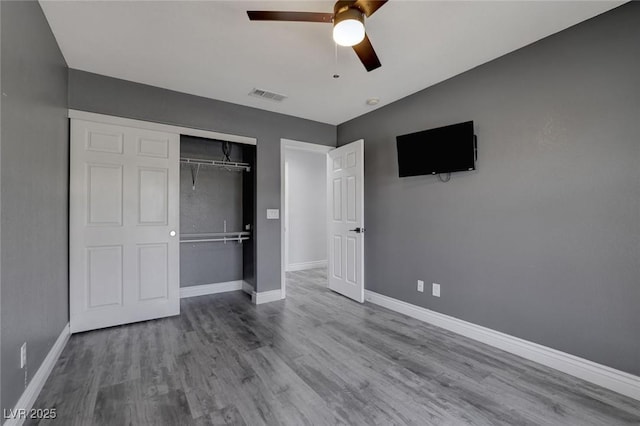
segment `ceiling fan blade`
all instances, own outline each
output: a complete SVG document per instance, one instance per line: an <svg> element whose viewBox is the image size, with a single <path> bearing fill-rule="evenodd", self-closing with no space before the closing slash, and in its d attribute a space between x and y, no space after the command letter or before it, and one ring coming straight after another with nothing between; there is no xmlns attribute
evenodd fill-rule
<svg viewBox="0 0 640 426"><path fill-rule="evenodd" d="M333 13L307 12L298 12L276 11L247 11L248 16L251 21L285 21L308 22L331 23L333 18Z"/></svg>
<svg viewBox="0 0 640 426"><path fill-rule="evenodd" d="M354 2L354 6L362 11L368 17L374 13L389 0L358 0Z"/></svg>
<svg viewBox="0 0 640 426"><path fill-rule="evenodd" d="M375 51L366 33L363 41L358 44L353 46L355 52L365 67L368 72L369 72L380 67L381 64Z"/></svg>

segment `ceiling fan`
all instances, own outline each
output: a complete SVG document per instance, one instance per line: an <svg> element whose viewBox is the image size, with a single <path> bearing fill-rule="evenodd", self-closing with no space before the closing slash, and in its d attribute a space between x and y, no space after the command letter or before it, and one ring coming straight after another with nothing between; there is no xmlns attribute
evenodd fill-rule
<svg viewBox="0 0 640 426"><path fill-rule="evenodd" d="M335 2L333 13L311 12L265 11L247 11L248 16L251 21L283 21L333 23L333 38L336 43L343 46L351 46L365 67L369 71L379 68L381 64L365 31L364 19L369 17L385 4L387 0L372 1L368 0L342 1Z"/></svg>

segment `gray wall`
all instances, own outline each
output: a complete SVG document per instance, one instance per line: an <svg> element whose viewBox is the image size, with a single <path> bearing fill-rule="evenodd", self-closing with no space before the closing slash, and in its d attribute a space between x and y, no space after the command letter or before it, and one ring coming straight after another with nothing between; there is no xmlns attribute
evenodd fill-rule
<svg viewBox="0 0 640 426"><path fill-rule="evenodd" d="M195 189L193 189L192 166L181 163L180 174L180 233L185 234L223 232L225 220L227 224L227 231L240 231L244 230L243 215L243 181L245 172L227 171L223 169L203 166L198 171ZM184 287L239 280L243 280L243 246L235 242L224 243L218 242L184 244L180 244L180 286ZM223 160L222 142L208 139L181 136L181 157ZM242 144L231 144L232 150L230 155L231 161L241 162L243 158Z"/></svg>
<svg viewBox="0 0 640 426"><path fill-rule="evenodd" d="M117 116L253 137L258 138L256 173L257 196L256 203L257 216L255 233L256 243L256 278L257 290L261 292L280 288L280 225L278 220L266 220L266 208L280 208L280 139L285 138L332 146L336 144L336 127L331 125L210 99L76 70L69 70L69 108Z"/></svg>
<svg viewBox="0 0 640 426"><path fill-rule="evenodd" d="M31 379L68 320L68 137L67 102L67 70L66 65L38 3L26 2L0 2L2 24L1 29L2 142L1 175L1 292L2 408L13 408L24 389L25 373L19 367L19 348L26 340L28 348L27 379Z"/></svg>
<svg viewBox="0 0 640 426"><path fill-rule="evenodd" d="M366 115L338 126L339 144L365 138L366 288L380 293L639 375L640 371L640 179L640 4L631 3ZM395 135L475 119L479 150L478 171L454 174L447 184L432 176L398 179ZM442 284L442 298L416 292L417 279Z"/></svg>

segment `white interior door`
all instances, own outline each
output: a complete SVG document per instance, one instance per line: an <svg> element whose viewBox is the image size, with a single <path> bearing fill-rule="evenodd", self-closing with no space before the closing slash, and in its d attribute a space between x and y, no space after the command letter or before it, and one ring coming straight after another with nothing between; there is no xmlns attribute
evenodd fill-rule
<svg viewBox="0 0 640 426"><path fill-rule="evenodd" d="M362 303L364 299L364 180L364 140L360 140L328 152L327 168L328 244L328 274L329 288L337 292Z"/></svg>
<svg viewBox="0 0 640 426"><path fill-rule="evenodd" d="M179 135L161 132L73 119L71 123L70 171L70 331L77 332L179 314Z"/></svg>

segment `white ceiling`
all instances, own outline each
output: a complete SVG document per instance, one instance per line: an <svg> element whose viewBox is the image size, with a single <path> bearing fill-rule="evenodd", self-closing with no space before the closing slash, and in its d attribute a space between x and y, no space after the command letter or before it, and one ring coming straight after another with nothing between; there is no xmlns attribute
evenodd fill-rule
<svg viewBox="0 0 640 426"><path fill-rule="evenodd" d="M333 1L85 1L41 1L42 7L69 66L77 69L333 124L341 123L425 88L615 7L624 2L572 1L466 1L411 1L391 0L366 22L367 32L382 63L382 67L368 74L351 49L339 47L337 67L330 24L255 22L248 21L246 10L293 10L331 12ZM248 96L254 87L285 94L289 97L281 103ZM366 106L365 100L372 97L381 98L377 107ZM331 78L337 71L339 79Z"/></svg>

